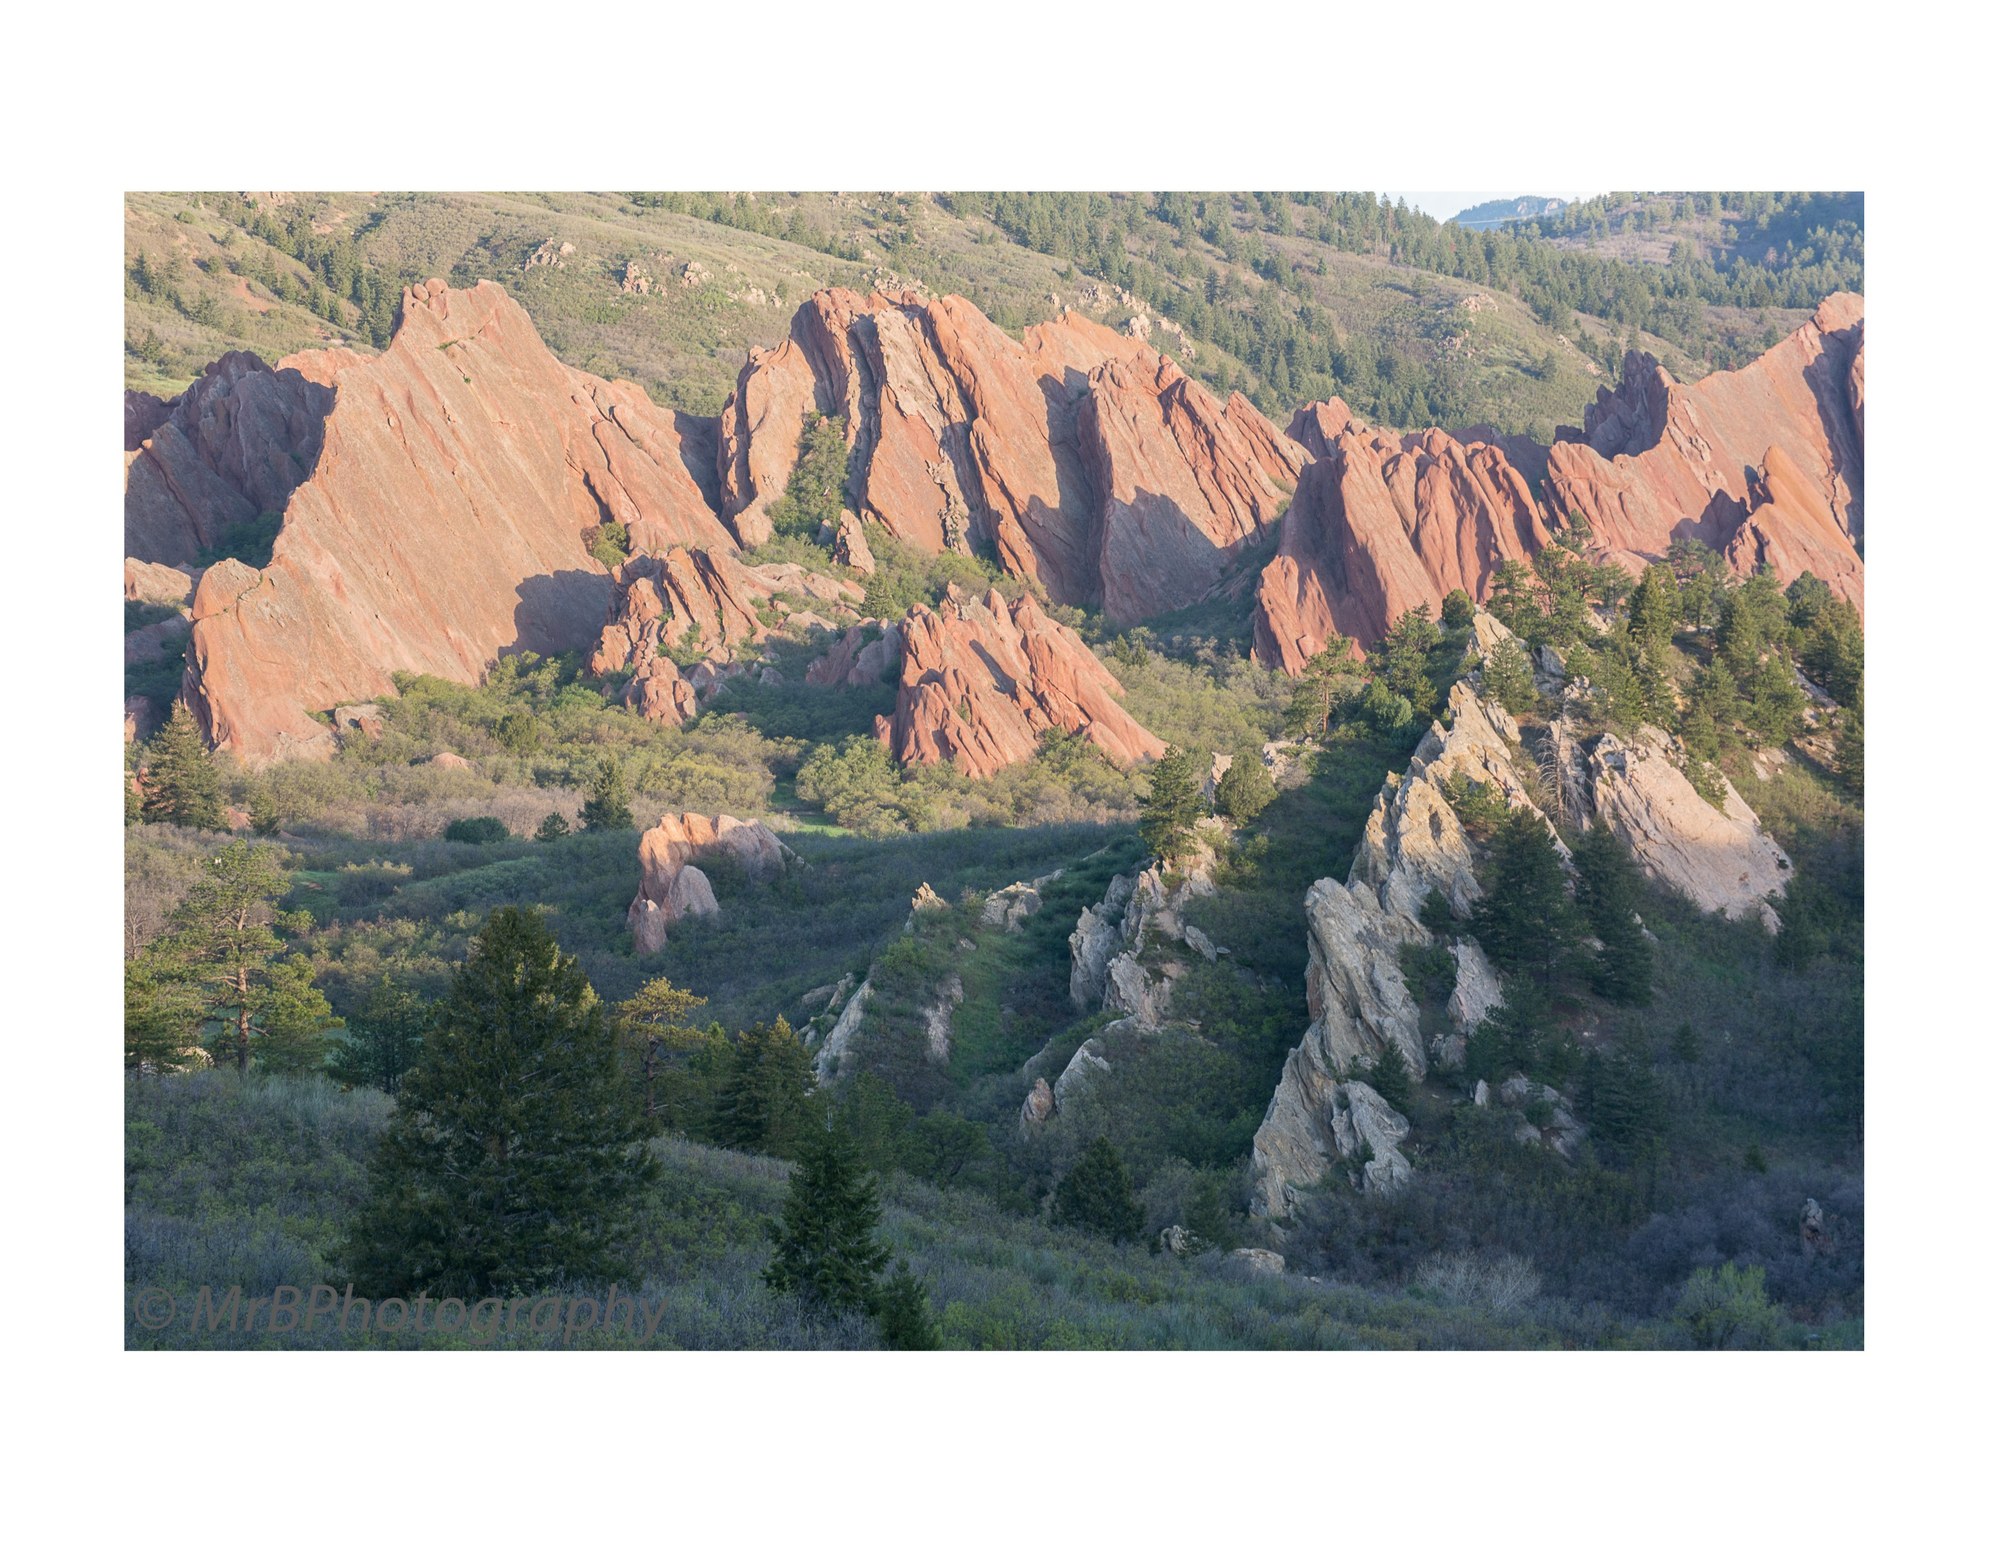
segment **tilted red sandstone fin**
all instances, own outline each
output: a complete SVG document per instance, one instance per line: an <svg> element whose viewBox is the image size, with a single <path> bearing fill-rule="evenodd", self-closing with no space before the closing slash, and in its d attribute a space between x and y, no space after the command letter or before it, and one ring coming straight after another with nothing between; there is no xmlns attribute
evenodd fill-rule
<svg viewBox="0 0 2000 1545"><path fill-rule="evenodd" d="M1548 497L1559 512L1582 514L1601 549L1634 565L1661 558L1676 538L1697 538L1727 553L1740 573L1769 561L1780 583L1788 583L1807 567L1858 607L1862 604L1863 481L1862 386L1863 303L1860 296L1842 293L1824 300L1810 321L1741 370L1716 372L1690 385L1678 383L1648 355L1628 354L1617 391L1601 389L1581 431L1564 431L1549 453Z"/></svg>
<svg viewBox="0 0 2000 1545"><path fill-rule="evenodd" d="M219 546L230 529L279 511L320 455L322 426L333 401L333 391L289 361L276 370L253 354L239 351L222 355L179 397L170 402L128 392L126 418L125 552L128 557L169 565L195 562L202 550Z"/></svg>
<svg viewBox="0 0 2000 1545"><path fill-rule="evenodd" d="M919 604L903 619L900 685L894 715L877 720L877 735L904 766L949 760L970 776L983 777L1035 755L1046 730L1080 732L1112 759L1128 764L1162 754L1165 745L1129 715L1120 702L1123 688L1075 632L1050 619L1030 596L1007 603L995 589L975 601L953 587L936 610Z"/></svg>
<svg viewBox="0 0 2000 1545"><path fill-rule="evenodd" d="M810 411L846 417L856 508L865 519L924 551L990 551L1005 572L1035 579L1060 604L1101 604L1114 620L1130 620L1201 600L1235 548L1271 526L1304 457L1239 395L1224 404L1143 343L1072 314L1029 329L1018 344L964 299L832 290L817 293L797 314L785 344L753 353L723 414L719 442L722 506L742 540L753 544L769 533L768 506L782 494L797 460L800 429Z"/></svg>
<svg viewBox="0 0 2000 1545"><path fill-rule="evenodd" d="M1418 606L1436 616L1444 597L1457 588L1481 600L1503 560L1531 558L1553 535L1546 513L1502 450L1484 443L1465 445L1436 428L1407 438L1365 428L1337 399L1299 412L1290 432L1317 455L1301 474L1274 558L1260 575L1253 621L1256 653L1264 663L1296 675L1335 632L1365 644L1380 638L1399 614Z"/></svg>
<svg viewBox="0 0 2000 1545"><path fill-rule="evenodd" d="M475 681L501 652L517 647L546 652L588 647L603 628L612 579L585 546L590 530L606 520L624 521L642 544L673 541L719 551L734 549L683 458L676 418L627 383L605 382L560 364L544 345L526 314L493 283L458 292L435 280L406 292L397 334L382 356L303 355L290 362L302 378L322 374L334 388L310 475L291 492L269 564L260 571L232 561L207 571L196 594L186 693L214 744L254 761L330 750L330 731L317 712L392 691L391 673L405 671Z"/></svg>
<svg viewBox="0 0 2000 1545"><path fill-rule="evenodd" d="M1300 477L1276 554L1260 577L1254 623L1257 657L1294 675L1335 631L1365 644L1379 638L1403 611L1420 605L1435 615L1444 595L1459 587L1482 601L1501 562L1530 559L1573 514L1585 518L1597 552L1634 569L1663 558L1676 538L1695 537L1722 551L1739 574L1768 566L1782 585L1810 570L1858 607L1862 606L1862 303L1858 295L1829 296L1809 322L1750 365L1681 386L1648 355L1630 354L1617 391L1601 390L1581 429L1564 431L1545 457L1520 439L1472 429L1457 438L1435 429L1400 437L1362 427L1338 399L1299 409L1287 433L1316 458Z"/></svg>

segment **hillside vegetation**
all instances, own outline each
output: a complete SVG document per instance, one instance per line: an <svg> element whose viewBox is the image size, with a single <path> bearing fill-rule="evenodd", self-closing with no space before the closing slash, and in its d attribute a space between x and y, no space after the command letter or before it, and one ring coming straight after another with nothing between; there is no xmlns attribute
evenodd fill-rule
<svg viewBox="0 0 2000 1545"><path fill-rule="evenodd" d="M1692 195L1493 231L1470 232L1363 194L398 194L135 194L127 201L127 385L171 395L226 348L249 348L269 358L334 343L369 350L386 343L402 284L430 277L506 285L565 362L594 373L635 379L660 401L701 414L717 412L750 348L779 342L797 305L817 287L915 284L964 295L1013 331L1070 306L1119 326L1136 318L1159 346L1216 389L1241 388L1282 423L1298 403L1339 393L1368 420L1405 428L1483 422L1548 438L1558 423L1574 422L1628 345L1649 348L1684 378L1740 362L1796 323L1827 289L1862 287L1858 212L1831 196ZM1630 263L1592 244L1643 224L1649 235Z"/></svg>

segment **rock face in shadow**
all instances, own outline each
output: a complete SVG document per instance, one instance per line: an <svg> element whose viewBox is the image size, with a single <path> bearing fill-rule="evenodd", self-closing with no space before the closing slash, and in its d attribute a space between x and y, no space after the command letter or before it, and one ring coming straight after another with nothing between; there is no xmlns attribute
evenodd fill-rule
<svg viewBox="0 0 2000 1545"><path fill-rule="evenodd" d="M128 557L165 565L194 563L203 550L219 546L232 528L278 513L320 457L324 422L335 398L322 370L300 369L300 356L272 368L254 354L235 350L210 363L196 382L170 403L142 394L128 393L126 423L125 550Z"/></svg>
<svg viewBox="0 0 2000 1545"><path fill-rule="evenodd" d="M1810 321L1744 369L1714 373L1689 386L1677 382L1648 354L1628 353L1617 390L1601 389L1580 430L1563 431L1548 458L1549 497L1558 509L1582 513L1602 548L1632 564L1659 559L1676 538L1697 538L1725 552L1739 573L1768 561L1783 585L1808 568L1859 608L1862 604L1863 486L1863 301L1843 292L1824 300Z"/></svg>
<svg viewBox="0 0 2000 1545"><path fill-rule="evenodd" d="M1036 754L1042 734L1051 729L1081 733L1108 756L1125 764L1162 755L1164 744L1130 716L1119 701L1123 688L1074 631L1051 620L1028 595L1008 604L995 589L976 601L952 586L938 609L915 605L901 624L903 642L899 691L894 715L877 719L877 736L905 766L951 761L971 777L983 777Z"/></svg>
<svg viewBox="0 0 2000 1545"><path fill-rule="evenodd" d="M593 675L631 672L622 700L652 721L679 724L694 716L698 703L697 684L683 674L673 655L695 654L715 667L727 667L739 647L768 637L767 612L828 624L853 617L862 593L857 585L793 564L745 565L728 546L709 551L671 546L660 552L636 555L619 568L606 620L587 664ZM718 683L727 670L710 670L708 679Z"/></svg>
<svg viewBox="0 0 2000 1545"><path fill-rule="evenodd" d="M1290 432L1316 456L1300 475L1276 554L1259 577L1253 623L1258 659L1295 676L1336 632L1365 645L1379 640L1402 612L1421 607L1435 618L1445 596L1457 588L1482 601L1502 561L1530 559L1555 534L1545 512L1503 450L1486 443L1463 444L1438 429L1403 438L1359 425L1338 399L1299 411Z"/></svg>
<svg viewBox="0 0 2000 1545"><path fill-rule="evenodd" d="M602 627L613 581L587 548L594 527L616 520L641 550L676 543L717 551L734 548L684 461L677 418L628 383L609 383L563 366L545 347L526 315L496 284L458 292L435 280L406 290L399 327L387 351L371 361L333 351L286 362L300 380L332 394L308 477L291 490L269 564L260 571L232 562L210 568L196 594L186 693L212 743L252 761L331 751L330 728L316 715L340 703L390 694L396 670L474 682L501 652L518 646L546 652L588 647ZM237 366L231 399L270 374Z"/></svg>
<svg viewBox="0 0 2000 1545"><path fill-rule="evenodd" d="M1224 404L1142 342L1071 314L1029 329L1018 344L963 298L827 289L800 308L784 344L753 353L722 416L718 447L722 508L746 545L770 534L769 505L783 494L798 457L800 430L809 412L844 415L850 449L850 491L861 520L923 550L989 553L1006 573L1035 578L1059 604L1099 604L1123 622L1201 600L1242 543L1269 529L1305 456L1238 395Z"/></svg>

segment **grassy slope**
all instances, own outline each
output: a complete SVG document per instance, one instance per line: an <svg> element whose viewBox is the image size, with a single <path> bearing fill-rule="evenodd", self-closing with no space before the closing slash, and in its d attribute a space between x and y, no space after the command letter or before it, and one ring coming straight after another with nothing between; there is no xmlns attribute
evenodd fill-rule
<svg viewBox="0 0 2000 1545"><path fill-rule="evenodd" d="M952 213L928 195L768 194L755 196L763 208L802 219L802 243L632 203L616 194L337 195L310 203L324 230L357 229L363 262L393 281L443 275L458 284L493 278L517 295L561 359L595 373L633 378L661 401L705 414L717 411L749 349L782 339L794 307L817 286L918 283L964 294L1015 330L1069 305L1117 325L1133 314L1114 293L1055 259L1017 244L977 216ZM1289 261L1328 270L1312 280L1312 298L1330 313L1342 335L1364 334L1421 359L1429 336L1448 318L1469 322L1466 362L1475 417L1547 435L1557 423L1576 421L1602 376L1599 362L1542 324L1513 297L1323 246L1313 237L1266 237ZM127 385L171 394L226 348L245 347L269 357L330 342L366 345L353 331L279 300L232 269L275 265L304 278L303 267L231 226L236 194L133 194L127 200L127 256L143 251L180 292L184 306L141 294L127 304ZM1166 227L1148 219L1129 238L1134 252L1171 267L1194 261L1239 278L1253 301L1268 283L1197 236L1176 248ZM1159 331L1152 337L1211 383L1256 381L1255 373L1207 343L1186 347ZM640 262L654 284L649 296L620 293L627 260ZM529 256L549 240L577 248L559 267L527 265ZM1658 338L1639 337L1679 374L1701 372ZM1580 342L1600 349L1607 329L1582 318ZM705 283L683 288L679 276L691 261L708 270ZM152 334L164 357L141 359L129 346ZM216 309L200 323L187 315L205 296ZM1255 225L1247 205L1234 222L1247 233ZM1484 294L1477 312L1462 304Z"/></svg>
<svg viewBox="0 0 2000 1545"><path fill-rule="evenodd" d="M1415 1292L1373 1293L1299 1278L1256 1278L1215 1256L1181 1262L1003 1213L981 1198L898 1179L886 1185L883 1239L925 1279L948 1347L966 1348L1406 1348L1656 1344L1660 1334L1551 1301L1502 1312L1475 1304L1444 1304ZM137 1347L466 1346L465 1333L344 1335L323 1321L308 1334L190 1332L187 1318L200 1284L240 1284L247 1299L286 1285L341 1284L340 1228L365 1188L365 1153L388 1113L384 1098L315 1082L200 1074L167 1081L127 1084L127 1286L171 1291L181 1311L172 1327L148 1332L128 1322L128 1345ZM655 1346L693 1348L872 1346L866 1324L811 1325L758 1280L769 1250L763 1228L782 1203L786 1167L776 1161L665 1140L660 1146L666 1169L641 1298L667 1303ZM499 1344L533 1347L561 1341L521 1327ZM578 1345L628 1345L619 1334L584 1333Z"/></svg>

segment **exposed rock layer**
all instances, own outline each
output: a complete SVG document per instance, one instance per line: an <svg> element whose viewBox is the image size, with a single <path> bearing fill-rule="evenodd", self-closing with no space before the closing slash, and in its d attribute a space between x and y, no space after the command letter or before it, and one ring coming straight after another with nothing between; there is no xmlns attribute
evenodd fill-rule
<svg viewBox="0 0 2000 1545"><path fill-rule="evenodd" d="M723 413L719 443L722 507L746 544L769 533L769 506L783 494L798 457L801 427L810 413L839 414L846 420L855 507L862 519L925 551L989 552L1007 573L1037 579L1054 601L1099 605L1120 622L1190 603L1205 594L1236 549L1271 525L1304 456L1238 395L1223 403L1142 342L1068 313L1013 341L964 298L829 290L819 292L798 312L784 344L753 353Z"/></svg>
<svg viewBox="0 0 2000 1545"><path fill-rule="evenodd" d="M1119 702L1123 688L1073 631L1051 620L1029 596L1007 603L995 589L976 602L953 587L937 610L915 605L903 622L900 686L894 715L877 720L877 735L905 766L950 760L972 777L988 776L1004 766L1031 758L1050 729L1081 733L1107 755L1125 764L1162 754L1164 744L1132 718Z"/></svg>
<svg viewBox="0 0 2000 1545"><path fill-rule="evenodd" d="M298 356L275 374L243 368L235 374L231 400L271 374L301 395L315 374L331 384L332 406L318 430L309 476L290 492L270 563L260 571L232 561L208 569L196 594L187 694L213 743L252 760L331 750L330 730L316 715L338 703L388 695L396 670L474 681L504 649L550 652L587 646L602 625L612 580L586 548L591 529L608 520L625 523L641 548L670 541L712 550L733 547L683 457L677 418L628 383L608 383L561 365L544 346L524 312L493 283L458 292L434 280L405 292L401 322L389 349L371 361L333 352ZM215 416L215 404L191 403L175 414Z"/></svg>
<svg viewBox="0 0 2000 1545"><path fill-rule="evenodd" d="M719 856L737 865L748 879L766 883L780 875L793 854L761 821L743 821L725 814L712 819L699 814L669 813L642 836L639 849L642 886L628 909L627 921L639 954L653 953L663 946L669 928L687 916L714 916L720 911L708 874L694 862L702 858L712 867Z"/></svg>

